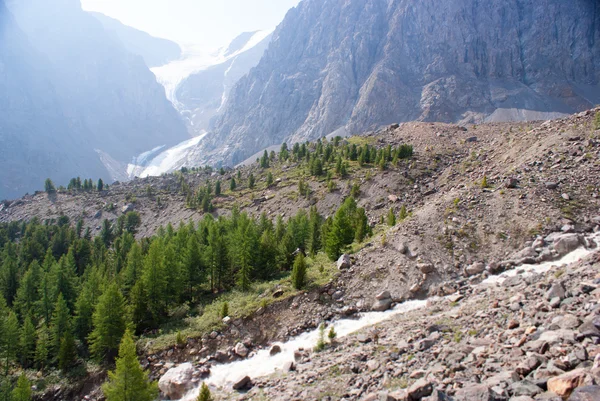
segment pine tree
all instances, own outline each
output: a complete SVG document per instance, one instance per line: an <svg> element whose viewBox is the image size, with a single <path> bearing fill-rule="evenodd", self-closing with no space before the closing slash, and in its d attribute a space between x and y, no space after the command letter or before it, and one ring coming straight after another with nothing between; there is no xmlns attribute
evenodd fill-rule
<svg viewBox="0 0 600 401"><path fill-rule="evenodd" d="M116 284L112 283L106 290L99 299L93 317L93 324L94 328L89 338L91 354L98 360L103 360L110 363L116 355L120 341L126 329L125 310L124 300Z"/></svg>
<svg viewBox="0 0 600 401"><path fill-rule="evenodd" d="M50 327L50 340L52 355L56 357L60 350L61 340L67 332L71 331L70 322L70 315L68 307L61 293L60 292L55 305Z"/></svg>
<svg viewBox="0 0 600 401"><path fill-rule="evenodd" d="M196 401L213 401L213 397L212 396L209 387L205 384L207 383L202 383L201 389L200 390L199 395Z"/></svg>
<svg viewBox="0 0 600 401"><path fill-rule="evenodd" d="M38 369L44 369L48 361L49 357L50 338L47 326L43 321L37 331L37 339L35 353L35 361Z"/></svg>
<svg viewBox="0 0 600 401"><path fill-rule="evenodd" d="M271 172L268 172L267 177L267 187L271 187L269 186L273 185L273 176Z"/></svg>
<svg viewBox="0 0 600 401"><path fill-rule="evenodd" d="M356 223L355 238L358 242L362 242L367 236L371 234L371 229L369 225L367 216L364 208L359 208L356 212L356 217L355 219Z"/></svg>
<svg viewBox="0 0 600 401"><path fill-rule="evenodd" d="M75 343L73 336L68 330L62 338L59 352L58 357L58 367L64 374L68 372L75 362L77 358L77 353Z"/></svg>
<svg viewBox="0 0 600 401"><path fill-rule="evenodd" d="M400 221L404 221L408 216L408 214L407 209L405 205L402 205L402 206L399 213L399 219Z"/></svg>
<svg viewBox="0 0 600 401"><path fill-rule="evenodd" d="M30 315L27 315L24 320L23 326L22 326L20 334L19 351L20 355L21 365L26 368L30 367L33 363L35 359L36 337L37 335L35 327L31 319Z"/></svg>
<svg viewBox="0 0 600 401"><path fill-rule="evenodd" d="M392 227L396 225L396 217L393 208L390 208L387 215L387 224Z"/></svg>
<svg viewBox="0 0 600 401"><path fill-rule="evenodd" d="M141 280L143 281L148 303L147 307L154 319L155 323L159 322L163 313L165 305L164 299L166 288L166 276L163 267L163 255L162 251L163 245L161 240L155 240L150 246L150 248L144 260L144 265Z"/></svg>
<svg viewBox="0 0 600 401"><path fill-rule="evenodd" d="M293 286L298 290L303 288L305 284L306 278L306 265L304 255L300 251L295 259L294 263L291 277Z"/></svg>
<svg viewBox="0 0 600 401"><path fill-rule="evenodd" d="M4 376L7 376L9 372L9 368L11 363L16 361L17 353L19 346L19 325L18 320L14 312L7 313L4 299L0 301L3 305L3 309L0 319L2 320L0 323L0 359L5 368Z"/></svg>
<svg viewBox="0 0 600 401"><path fill-rule="evenodd" d="M54 184L50 178L47 178L45 181L44 188L45 186L45 192L49 194L57 192Z"/></svg>
<svg viewBox="0 0 600 401"><path fill-rule="evenodd" d="M236 183L235 178L232 177L230 183L230 189L231 191L235 191L236 189Z"/></svg>
<svg viewBox="0 0 600 401"><path fill-rule="evenodd" d="M215 185L215 196L218 197L221 195L221 182L222 181L218 180Z"/></svg>
<svg viewBox="0 0 600 401"><path fill-rule="evenodd" d="M260 164L262 168L269 168L269 158L267 150L266 151L265 149L262 157L260 161Z"/></svg>
<svg viewBox="0 0 600 401"><path fill-rule="evenodd" d="M31 401L31 384L23 372L19 377L17 384L12 393L12 401Z"/></svg>
<svg viewBox="0 0 600 401"><path fill-rule="evenodd" d="M248 181L248 186L250 189L254 189L255 183L255 178L253 174L254 173L250 173L250 175Z"/></svg>
<svg viewBox="0 0 600 401"><path fill-rule="evenodd" d="M137 359L136 348L131 334L128 330L124 335L119 347L119 356L116 362L116 370L108 373L108 381L101 387L104 393L107 401L154 401L158 396L158 389L156 383L150 382L148 378L148 374L144 372Z"/></svg>
<svg viewBox="0 0 600 401"><path fill-rule="evenodd" d="M97 190L99 191L103 191L104 187L104 184L102 179L100 179L102 178L98 179L97 186Z"/></svg>

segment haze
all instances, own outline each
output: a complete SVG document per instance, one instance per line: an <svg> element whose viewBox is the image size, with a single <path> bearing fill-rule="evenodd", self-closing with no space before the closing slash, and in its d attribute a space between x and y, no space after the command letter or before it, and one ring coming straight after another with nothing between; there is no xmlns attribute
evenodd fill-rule
<svg viewBox="0 0 600 401"><path fill-rule="evenodd" d="M81 0L84 9L90 11L97 11L119 20L125 24L149 33L155 36L173 40L185 47L189 46L202 47L206 49L215 49L226 45L239 34L243 32L261 30L272 30L282 21L287 11L298 4L300 0L153 0Z"/></svg>

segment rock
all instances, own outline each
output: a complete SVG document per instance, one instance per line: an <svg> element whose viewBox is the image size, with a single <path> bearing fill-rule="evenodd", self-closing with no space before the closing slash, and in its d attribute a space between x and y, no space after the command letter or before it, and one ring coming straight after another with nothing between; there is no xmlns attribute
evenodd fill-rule
<svg viewBox="0 0 600 401"><path fill-rule="evenodd" d="M580 239L578 234L565 234L558 237L555 241L553 246L556 251L559 255L559 256L563 256L577 249L580 245Z"/></svg>
<svg viewBox="0 0 600 401"><path fill-rule="evenodd" d="M477 262L465 268L465 272L467 276L471 276L476 275L482 273L485 269L485 264L481 263L482 262Z"/></svg>
<svg viewBox="0 0 600 401"><path fill-rule="evenodd" d="M376 295L376 299L378 300L382 300L391 299L391 294L388 292L390 291L384 291Z"/></svg>
<svg viewBox="0 0 600 401"><path fill-rule="evenodd" d="M473 143L478 141L478 138L475 136L473 136L468 138L464 141L468 143Z"/></svg>
<svg viewBox="0 0 600 401"><path fill-rule="evenodd" d="M194 373L194 369L192 363L185 363L170 369L160 378L158 385L161 392L167 399L174 400L180 400L188 391L192 389L195 385L192 381Z"/></svg>
<svg viewBox="0 0 600 401"><path fill-rule="evenodd" d="M443 392L437 389L435 389L430 396L422 399L422 401L453 401L453 399L449 396ZM396 399L399 400L401 399Z"/></svg>
<svg viewBox="0 0 600 401"><path fill-rule="evenodd" d="M542 392L542 389L532 382L526 380L522 380L524 381L514 382L510 387L512 391L514 396L534 396Z"/></svg>
<svg viewBox="0 0 600 401"><path fill-rule="evenodd" d="M510 177L505 180L505 187L508 189L512 189L516 188L518 184L518 180L517 179L513 177Z"/></svg>
<svg viewBox="0 0 600 401"><path fill-rule="evenodd" d="M571 395L567 401L596 401L600 400L600 386L595 386L591 385L593 386L588 386L578 387Z"/></svg>
<svg viewBox="0 0 600 401"><path fill-rule="evenodd" d="M547 189L551 189L552 190L557 188L558 187L558 183L554 182L545 182L545 184L544 184Z"/></svg>
<svg viewBox="0 0 600 401"><path fill-rule="evenodd" d="M358 342L363 343L363 344L371 342L373 340L367 334L361 333L356 336Z"/></svg>
<svg viewBox="0 0 600 401"><path fill-rule="evenodd" d="M294 362L292 361L288 362L286 362L283 366L283 370L284 372L288 372L295 371L296 367Z"/></svg>
<svg viewBox="0 0 600 401"><path fill-rule="evenodd" d="M394 203L398 201L398 196L394 195L389 195L388 198L389 202L390 202Z"/></svg>
<svg viewBox="0 0 600 401"><path fill-rule="evenodd" d="M420 400L424 397L430 396L433 391L433 384L425 379L419 379L411 386L409 388L407 393L409 401L416 401Z"/></svg>
<svg viewBox="0 0 600 401"><path fill-rule="evenodd" d="M417 267L421 272L421 273L426 274L431 273L435 271L434 266L433 264L429 263L419 263L418 262Z"/></svg>
<svg viewBox="0 0 600 401"><path fill-rule="evenodd" d="M233 383L232 388L235 390L242 390L250 388L252 383L251 379L249 376L245 376L238 379Z"/></svg>
<svg viewBox="0 0 600 401"><path fill-rule="evenodd" d="M281 347L278 345L273 345L270 350L269 352L270 356L273 356L282 352Z"/></svg>
<svg viewBox="0 0 600 401"><path fill-rule="evenodd" d="M383 300L378 300L373 304L372 309L374 311L382 312L387 310L390 309L390 308L392 304L392 300L390 299L381 299Z"/></svg>
<svg viewBox="0 0 600 401"><path fill-rule="evenodd" d="M346 269L350 268L352 264L350 256L347 254L342 254L337 261L337 267L339 270Z"/></svg>
<svg viewBox="0 0 600 401"><path fill-rule="evenodd" d="M557 282L556 282L554 283L553 283L550 289L546 294L546 298L547 300L551 300L554 298L558 298L562 301L565 297L565 291L564 287L561 283Z"/></svg>
<svg viewBox="0 0 600 401"><path fill-rule="evenodd" d="M467 386L457 391L455 397L456 401L505 401L504 397L501 398L486 385L478 384L480 385L473 385Z"/></svg>
<svg viewBox="0 0 600 401"><path fill-rule="evenodd" d="M278 289L273 292L273 296L274 298L278 298L284 295L284 293L283 289Z"/></svg>
<svg viewBox="0 0 600 401"><path fill-rule="evenodd" d="M248 349L243 343L239 342L235 345L234 350L234 352L239 356L243 358L244 358L248 355L249 351Z"/></svg>
<svg viewBox="0 0 600 401"><path fill-rule="evenodd" d="M585 369L577 369L549 379L547 383L548 390L555 393L564 399L568 398L575 389L583 385L593 384L593 380Z"/></svg>
<svg viewBox="0 0 600 401"><path fill-rule="evenodd" d="M131 203L128 204L122 207L122 213L125 214L134 210L134 205Z"/></svg>

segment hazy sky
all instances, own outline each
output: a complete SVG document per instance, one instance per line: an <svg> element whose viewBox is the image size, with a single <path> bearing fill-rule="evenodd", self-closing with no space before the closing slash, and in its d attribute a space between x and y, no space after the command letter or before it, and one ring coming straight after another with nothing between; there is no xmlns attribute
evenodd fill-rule
<svg viewBox="0 0 600 401"><path fill-rule="evenodd" d="M246 31L267 30L272 29L280 23L288 10L298 4L300 0L81 0L84 10L97 11L117 19L128 25L147 32L153 35L173 40L183 45L190 44L200 45L209 49L213 49L226 45L238 34Z"/></svg>

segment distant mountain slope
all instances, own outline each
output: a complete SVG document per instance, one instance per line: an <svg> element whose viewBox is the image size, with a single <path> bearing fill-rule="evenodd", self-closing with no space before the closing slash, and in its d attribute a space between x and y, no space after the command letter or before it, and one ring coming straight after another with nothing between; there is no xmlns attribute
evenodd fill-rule
<svg viewBox="0 0 600 401"><path fill-rule="evenodd" d="M588 108L600 101L600 7L597 2L586 0L563 1L557 0L447 0L305 0L289 12L274 34L269 47L258 66L236 84L221 116L216 119L213 130L196 152L207 162L234 164L263 148L284 141L301 141L326 135L342 126L352 132L383 124L413 120L450 122L496 120L534 116L552 116Z"/></svg>
<svg viewBox="0 0 600 401"><path fill-rule="evenodd" d="M117 20L100 13L92 12L89 13L101 22L107 32L115 35L122 43L129 52L142 56L147 66L151 68L161 66L179 58L182 52L180 46L176 43L166 39L154 37L147 33L125 25Z"/></svg>
<svg viewBox="0 0 600 401"><path fill-rule="evenodd" d="M9 10L1 2L0 12L0 132L0 199L18 196L28 191L42 188L44 179L50 176L58 185L67 183L69 178L75 176L102 178L109 182L113 176L101 162L99 153L103 153L124 166L135 156L156 146L175 144L187 138L186 129L178 114L165 97L164 91L139 56L132 55L106 33L100 23L82 10L77 0L63 0L50 3L42 0L8 1Z"/></svg>

